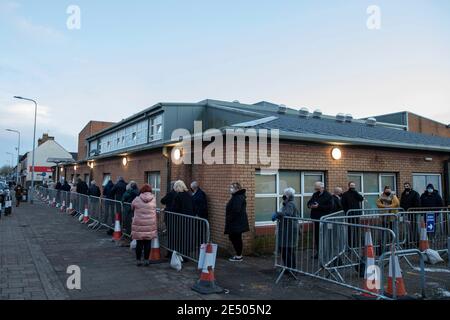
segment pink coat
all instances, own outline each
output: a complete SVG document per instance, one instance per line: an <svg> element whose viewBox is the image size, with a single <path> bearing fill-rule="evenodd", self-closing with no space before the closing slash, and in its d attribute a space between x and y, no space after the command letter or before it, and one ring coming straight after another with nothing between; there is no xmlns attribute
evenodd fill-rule
<svg viewBox="0 0 450 320"><path fill-rule="evenodd" d="M132 208L134 211L134 216L132 224L132 233L131 233L133 240L151 240L157 237L158 232L157 227L156 203L156 199L153 194L148 192L140 195L132 202Z"/></svg>

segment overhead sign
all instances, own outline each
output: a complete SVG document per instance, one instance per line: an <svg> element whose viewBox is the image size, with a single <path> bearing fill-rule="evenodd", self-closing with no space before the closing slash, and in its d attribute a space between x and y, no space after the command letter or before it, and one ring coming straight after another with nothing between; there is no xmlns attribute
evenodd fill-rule
<svg viewBox="0 0 450 320"><path fill-rule="evenodd" d="M42 172L48 173L52 173L52 168L50 167L39 166L35 166L34 169L34 172L37 173L44 173ZM32 172L33 170L32 171L32 166L29 167L29 172Z"/></svg>
<svg viewBox="0 0 450 320"><path fill-rule="evenodd" d="M430 233L434 233L435 231L435 214L433 213L427 213L427 222L426 224L427 228L427 232Z"/></svg>

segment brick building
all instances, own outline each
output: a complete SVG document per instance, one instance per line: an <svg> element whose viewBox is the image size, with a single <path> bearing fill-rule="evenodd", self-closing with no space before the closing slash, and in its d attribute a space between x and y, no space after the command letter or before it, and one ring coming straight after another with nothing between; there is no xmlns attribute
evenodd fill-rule
<svg viewBox="0 0 450 320"><path fill-rule="evenodd" d="M366 197L365 208L375 207L375 201L385 185L389 185L399 194L405 181L411 182L416 190L422 193L427 183L433 182L449 204L449 179L450 139L409 131L404 125L387 121L381 122L375 119L357 120L348 115L327 116L318 111L311 113L306 109L297 110L263 101L253 105L212 100L207 100L197 103L160 103L96 133L86 137L85 131L80 134L81 143L87 147L88 153L85 158L80 157L76 164L63 168L68 180L78 177L88 180L93 179L103 184L122 175L127 181L134 180L140 185L147 182L153 186L158 199L166 193L171 181L182 179L187 183L196 179L208 196L212 239L223 247L230 247L229 242L223 234L225 206L230 196L228 192L230 182L239 181L247 190L248 214L252 231L244 236L246 253L256 250L258 234L273 233L273 225L270 219L273 212L280 209L281 198L284 188L290 186L296 190L297 205L304 217L309 217L309 211L305 205L313 193L313 182L322 180L330 190L337 186L345 188L349 180L356 181L358 188ZM229 129L279 130L279 169L260 171L268 167L258 162L250 165L249 161L252 152L246 144L244 164L175 164L170 159L173 149L194 156L199 150L181 145L179 139L172 139L174 129L183 128L192 134L195 130L194 121L202 121L203 131L217 127L223 135ZM205 141L199 145L201 153L207 149L211 142ZM224 157L230 151L223 146ZM233 139L233 145L243 149Z"/></svg>

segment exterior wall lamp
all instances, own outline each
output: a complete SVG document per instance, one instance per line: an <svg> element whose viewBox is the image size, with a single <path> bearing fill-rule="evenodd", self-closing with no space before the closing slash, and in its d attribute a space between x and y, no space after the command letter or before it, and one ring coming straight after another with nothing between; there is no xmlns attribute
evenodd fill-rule
<svg viewBox="0 0 450 320"><path fill-rule="evenodd" d="M332 149L331 155L334 160L340 160L342 157L342 153L341 149L340 149L336 147Z"/></svg>
<svg viewBox="0 0 450 320"><path fill-rule="evenodd" d="M128 161L127 157L123 157L122 160L122 164L123 166L127 166L128 162Z"/></svg>

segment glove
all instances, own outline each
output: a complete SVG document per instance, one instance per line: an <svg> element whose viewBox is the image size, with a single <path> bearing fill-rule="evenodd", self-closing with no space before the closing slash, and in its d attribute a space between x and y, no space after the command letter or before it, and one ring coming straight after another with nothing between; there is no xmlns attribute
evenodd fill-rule
<svg viewBox="0 0 450 320"><path fill-rule="evenodd" d="M275 222L278 218L278 213L274 213L272 216L272 222Z"/></svg>

